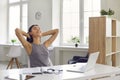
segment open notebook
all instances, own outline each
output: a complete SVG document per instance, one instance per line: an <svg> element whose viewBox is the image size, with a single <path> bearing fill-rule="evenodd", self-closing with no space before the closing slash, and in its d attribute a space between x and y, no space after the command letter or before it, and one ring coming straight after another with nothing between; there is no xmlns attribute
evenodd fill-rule
<svg viewBox="0 0 120 80"><path fill-rule="evenodd" d="M76 72L85 72L94 68L95 65L99 55L99 52L93 52L95 53L91 53L90 55L87 63L76 63L75 66L70 67L67 71Z"/></svg>

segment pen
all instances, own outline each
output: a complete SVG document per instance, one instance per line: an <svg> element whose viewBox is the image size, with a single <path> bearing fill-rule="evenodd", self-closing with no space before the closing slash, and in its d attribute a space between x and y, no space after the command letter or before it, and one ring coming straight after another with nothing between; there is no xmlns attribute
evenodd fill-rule
<svg viewBox="0 0 120 80"><path fill-rule="evenodd" d="M34 74L42 74L42 72L34 72L36 73L31 73Z"/></svg>

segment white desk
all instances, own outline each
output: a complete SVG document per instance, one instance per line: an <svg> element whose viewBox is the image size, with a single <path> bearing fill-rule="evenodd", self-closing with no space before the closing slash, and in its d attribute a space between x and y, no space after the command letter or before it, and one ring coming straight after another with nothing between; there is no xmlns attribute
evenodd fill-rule
<svg viewBox="0 0 120 80"><path fill-rule="evenodd" d="M32 80L120 80L120 68L117 68L109 66L104 65L96 64L95 68L92 70L88 71L84 73L82 73L70 72L66 71L70 66L74 66L72 65L64 65L58 66L48 67L44 67L41 69L45 69L52 68L57 70L58 69L63 69L62 73L60 74L43 74L35 75L36 77L29 79ZM20 69L4 70L0 71L0 80L8 80L3 78L6 76L11 76L15 79L20 80L19 76L20 78L19 74L24 74L22 73L26 74L25 73L27 74L35 72L38 72L40 69L40 67L36 68L26 68Z"/></svg>

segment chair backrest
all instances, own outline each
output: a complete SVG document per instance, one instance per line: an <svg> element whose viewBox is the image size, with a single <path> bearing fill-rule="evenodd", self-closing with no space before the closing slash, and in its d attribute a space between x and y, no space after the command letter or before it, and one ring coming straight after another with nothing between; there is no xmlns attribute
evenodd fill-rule
<svg viewBox="0 0 120 80"><path fill-rule="evenodd" d="M21 56L21 46L19 45L15 45L11 46L9 51L7 55L7 56L12 57L17 57Z"/></svg>
<svg viewBox="0 0 120 80"><path fill-rule="evenodd" d="M27 61L28 65L28 68L30 68L30 60L28 55L27 57L28 61L27 59L28 63Z"/></svg>
<svg viewBox="0 0 120 80"><path fill-rule="evenodd" d="M53 64L50 58L49 59L50 66L53 66Z"/></svg>

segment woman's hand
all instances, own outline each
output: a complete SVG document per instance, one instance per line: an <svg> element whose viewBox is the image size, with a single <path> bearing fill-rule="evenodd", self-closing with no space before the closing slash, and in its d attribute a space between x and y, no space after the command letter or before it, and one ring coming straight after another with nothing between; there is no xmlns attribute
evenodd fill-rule
<svg viewBox="0 0 120 80"><path fill-rule="evenodd" d="M25 37L30 37L29 33L27 33L18 28L17 28L15 30L16 35L26 50L29 56L30 54L32 49L32 47L31 44L28 41L26 41ZM25 37L24 37L25 36Z"/></svg>
<svg viewBox="0 0 120 80"><path fill-rule="evenodd" d="M59 30L57 29L52 29L54 30L50 30L46 32L42 33L42 36L48 36L49 35L50 36L44 43L46 47L49 47L53 42L56 38L58 34Z"/></svg>
<svg viewBox="0 0 120 80"><path fill-rule="evenodd" d="M29 38L30 38L30 34L28 33L26 33L26 37Z"/></svg>

